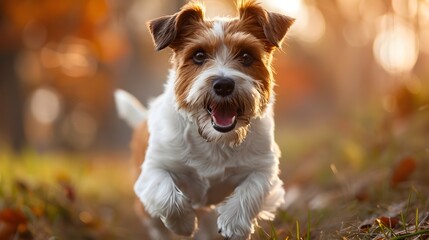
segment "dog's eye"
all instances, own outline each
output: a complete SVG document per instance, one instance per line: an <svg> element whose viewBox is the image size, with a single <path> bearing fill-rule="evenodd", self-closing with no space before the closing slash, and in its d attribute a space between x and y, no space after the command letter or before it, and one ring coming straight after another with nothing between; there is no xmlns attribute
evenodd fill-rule
<svg viewBox="0 0 429 240"><path fill-rule="evenodd" d="M205 52L200 51L196 52L193 56L193 60L195 63L200 65L204 63L207 57L208 56L204 53Z"/></svg>
<svg viewBox="0 0 429 240"><path fill-rule="evenodd" d="M242 52L241 54L240 52L239 59L238 57L239 61L243 64L242 65L247 67L251 65L252 64L254 60L252 56L248 53L246 52Z"/></svg>

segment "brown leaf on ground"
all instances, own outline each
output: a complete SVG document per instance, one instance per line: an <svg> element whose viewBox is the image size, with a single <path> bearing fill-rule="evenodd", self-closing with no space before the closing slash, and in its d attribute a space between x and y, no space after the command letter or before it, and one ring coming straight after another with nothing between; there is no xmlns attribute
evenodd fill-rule
<svg viewBox="0 0 429 240"><path fill-rule="evenodd" d="M0 225L0 239L12 239L16 232L16 228L14 226L6 224L2 225Z"/></svg>
<svg viewBox="0 0 429 240"><path fill-rule="evenodd" d="M57 176L57 180L58 182L62 188L64 195L70 202L74 202L76 199L76 192L74 187L72 185L69 176L64 174L61 174Z"/></svg>
<svg viewBox="0 0 429 240"><path fill-rule="evenodd" d="M417 164L415 159L411 157L405 157L394 167L391 179L390 184L392 187L396 187L398 184L403 182L407 180L414 171L416 167Z"/></svg>
<svg viewBox="0 0 429 240"><path fill-rule="evenodd" d="M0 221L1 221L8 224L18 226L19 224L23 224L27 223L27 219L23 213L19 210L10 208L6 208L0 211Z"/></svg>
<svg viewBox="0 0 429 240"><path fill-rule="evenodd" d="M13 239L13 236L15 236L16 232L28 232L26 224L27 224L27 219L23 213L19 210L10 208L5 208L0 211L0 239Z"/></svg>
<svg viewBox="0 0 429 240"><path fill-rule="evenodd" d="M76 199L76 194L74 189L71 185L67 184L65 184L61 187L63 187L64 194L67 199L72 202L74 202Z"/></svg>
<svg viewBox="0 0 429 240"><path fill-rule="evenodd" d="M390 217L382 216L376 219L376 224L381 224L390 228L394 228L398 225L399 221L399 218L395 217Z"/></svg>

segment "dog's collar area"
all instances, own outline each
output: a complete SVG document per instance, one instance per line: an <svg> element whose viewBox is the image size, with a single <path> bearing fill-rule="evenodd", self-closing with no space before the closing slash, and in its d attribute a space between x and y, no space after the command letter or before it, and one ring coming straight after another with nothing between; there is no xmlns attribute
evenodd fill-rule
<svg viewBox="0 0 429 240"><path fill-rule="evenodd" d="M225 133L230 131L234 129L237 123L237 116L239 111L238 110L233 108L219 107L207 107L207 112L210 114L211 118L211 122L214 129L220 132Z"/></svg>

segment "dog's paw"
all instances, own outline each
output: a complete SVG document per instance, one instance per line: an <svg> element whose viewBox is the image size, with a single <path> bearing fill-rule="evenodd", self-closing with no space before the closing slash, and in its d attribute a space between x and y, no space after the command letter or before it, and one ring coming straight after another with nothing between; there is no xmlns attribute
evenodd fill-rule
<svg viewBox="0 0 429 240"><path fill-rule="evenodd" d="M167 217L161 217L161 219L164 224L167 228L173 232L178 235L185 236L191 236L195 233L194 232L197 227L197 220L195 212L191 209L187 209L182 211L171 214Z"/></svg>
<svg viewBox="0 0 429 240"><path fill-rule="evenodd" d="M250 239L250 236L253 231L253 225L251 219L240 218L239 214L231 214L231 212L225 212L220 214L217 221L219 232L225 239L232 240L245 240Z"/></svg>

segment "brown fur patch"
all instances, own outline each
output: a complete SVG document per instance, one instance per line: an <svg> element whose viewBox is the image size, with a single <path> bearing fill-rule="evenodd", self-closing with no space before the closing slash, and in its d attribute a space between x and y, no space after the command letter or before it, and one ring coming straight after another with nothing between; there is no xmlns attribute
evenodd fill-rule
<svg viewBox="0 0 429 240"><path fill-rule="evenodd" d="M131 149L131 156L135 176L137 180L137 178L141 171L141 167L144 160L147 147L149 138L148 126L146 121L145 121L141 124L134 130L132 140L130 145Z"/></svg>

